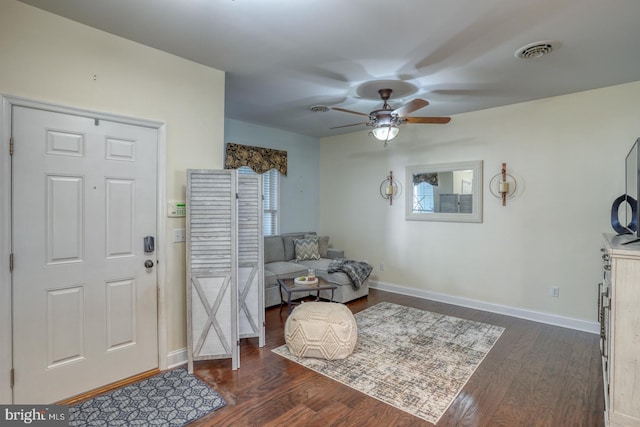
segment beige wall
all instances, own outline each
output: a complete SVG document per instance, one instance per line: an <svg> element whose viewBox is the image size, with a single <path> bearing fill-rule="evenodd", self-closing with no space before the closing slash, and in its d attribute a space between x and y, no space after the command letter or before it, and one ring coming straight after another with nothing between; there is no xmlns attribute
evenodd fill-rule
<svg viewBox="0 0 640 427"><path fill-rule="evenodd" d="M362 132L322 140L320 155L320 232L330 234L333 246L345 248L350 256L369 260L375 267L375 281L588 320L595 320L595 285L599 277L600 232L609 231L609 208L612 200L624 191L623 159L632 142L640 135L637 101L640 96L640 83L626 85L455 116L450 125L406 125L388 150ZM71 106L166 122L167 135L166 200L184 199L185 168L221 168L224 124L224 73L170 55L73 22L11 0L0 0L0 93ZM405 222L403 202L389 206L378 194L378 186L390 169L404 182L404 168L408 165L484 159L484 222L480 224ZM164 243L167 257L168 350L179 350L185 347L184 280L183 244ZM503 161L518 178L523 192L504 207L486 191L489 178L498 172ZM166 232L185 226L183 220L167 219ZM549 297L550 286L561 286L560 299ZM379 263L385 263L385 272L379 271Z"/></svg>
<svg viewBox="0 0 640 427"><path fill-rule="evenodd" d="M0 0L0 93L69 106L165 122L167 151L166 190L167 200L184 200L185 188L185 169L190 168L221 168L224 125L224 73L126 40L59 17L12 0ZM165 242L168 313L168 351L182 349L186 346L184 302L184 245ZM169 237L172 228L184 228L184 220L167 218L165 233Z"/></svg>
<svg viewBox="0 0 640 427"><path fill-rule="evenodd" d="M364 131L321 140L320 183L320 231L330 235L334 246L344 248L349 256L367 260L375 266L374 279L383 283L576 319L596 321L596 285L601 277L600 256L600 234L611 231L609 217L611 202L624 191L624 158L640 131L639 114L640 82L630 84L454 116L449 125L403 125L399 136L385 149ZM462 161L484 160L484 222L480 224L408 221L404 219L404 199L391 205L379 196L379 184L391 169L405 187L404 168L409 165ZM500 172L501 162L507 162L508 171L518 178L519 194L504 206L487 191L490 178ZM560 286L560 298L550 298L551 286ZM415 115L430 115L427 108ZM380 262L386 265L380 272Z"/></svg>

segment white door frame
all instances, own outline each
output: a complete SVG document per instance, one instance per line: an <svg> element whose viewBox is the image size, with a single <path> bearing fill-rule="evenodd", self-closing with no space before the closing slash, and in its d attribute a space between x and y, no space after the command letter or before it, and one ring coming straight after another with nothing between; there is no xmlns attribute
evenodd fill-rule
<svg viewBox="0 0 640 427"><path fill-rule="evenodd" d="M165 233L166 225L166 124L162 122L142 119L70 107L23 98L0 94L2 102L2 110L0 118L0 289L0 404L13 404L10 383L10 371L12 367L12 309L11 276L9 266L9 260L11 249L11 179L9 145L11 133L11 106L21 106L141 126L150 127L158 130L157 162L157 227L156 236L158 244L156 245L158 302L158 360L160 370L168 368L167 312L166 285Z"/></svg>

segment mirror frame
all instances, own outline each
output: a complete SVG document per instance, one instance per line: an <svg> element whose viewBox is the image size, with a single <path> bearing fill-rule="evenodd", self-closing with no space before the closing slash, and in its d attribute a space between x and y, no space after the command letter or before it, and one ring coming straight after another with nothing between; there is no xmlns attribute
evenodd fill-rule
<svg viewBox="0 0 640 427"><path fill-rule="evenodd" d="M483 175L482 160L474 161L407 166L406 168L405 195L405 220L433 221L458 222L467 222L482 223L482 181ZM431 173L457 171L459 170L471 170L473 174L472 189L473 198L472 207L472 213L416 213L412 211L413 205L413 175L416 173Z"/></svg>

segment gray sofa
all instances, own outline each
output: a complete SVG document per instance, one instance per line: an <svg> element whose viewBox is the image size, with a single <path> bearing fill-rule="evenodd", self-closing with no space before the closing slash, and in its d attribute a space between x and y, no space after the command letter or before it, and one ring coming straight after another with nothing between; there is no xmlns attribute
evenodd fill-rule
<svg viewBox="0 0 640 427"><path fill-rule="evenodd" d="M315 269L316 276L338 286L334 292L334 301L344 303L368 295L369 291L368 278L358 289L354 288L350 279L344 272L327 273L327 269L333 258L344 258L344 251L328 248L328 237L319 236L319 250L321 258L317 260L306 260L296 261L294 239L301 239L308 235L316 235L315 232L302 232L264 237L264 258L265 308L281 304L280 290L276 279L288 279L306 275L309 267ZM329 299L332 291L321 291L321 297Z"/></svg>

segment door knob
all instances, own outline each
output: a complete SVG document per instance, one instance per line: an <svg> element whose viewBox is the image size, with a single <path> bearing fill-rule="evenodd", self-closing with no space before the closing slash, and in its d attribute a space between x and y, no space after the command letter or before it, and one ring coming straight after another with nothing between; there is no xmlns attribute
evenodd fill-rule
<svg viewBox="0 0 640 427"><path fill-rule="evenodd" d="M147 268L151 268L155 265L154 264L152 260L147 260L144 262L144 266Z"/></svg>

